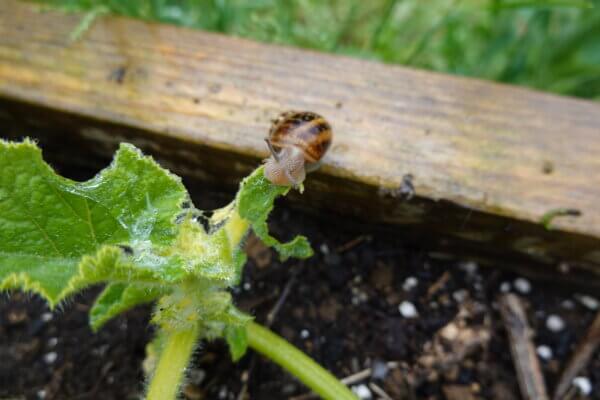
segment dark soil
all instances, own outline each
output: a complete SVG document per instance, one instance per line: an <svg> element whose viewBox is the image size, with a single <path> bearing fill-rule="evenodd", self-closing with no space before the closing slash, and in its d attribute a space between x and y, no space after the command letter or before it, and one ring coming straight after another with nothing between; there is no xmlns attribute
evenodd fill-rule
<svg viewBox="0 0 600 400"><path fill-rule="evenodd" d="M408 247L393 234L334 217L306 215L281 203L271 218L272 232L285 239L301 232L310 239L317 253L309 260L280 263L274 253L250 237L247 246L250 256L241 287L235 290L238 305L264 323L279 302L272 329L294 343L340 377L349 376L371 367L373 372L353 386L375 384L394 399L520 399L507 337L496 306L501 286L519 294L527 308L529 321L535 331L534 344L550 346L553 356L541 362L550 393L567 359L596 313L575 298L580 289L556 286L530 280L531 290L524 294L515 289L516 274L457 260L439 260L422 248ZM0 398L33 399L135 399L144 394L142 365L145 345L153 334L148 324L151 306L139 307L117 318L95 335L88 328L87 312L99 290L94 288L74 298L52 314L39 298L15 292L0 297ZM184 393L188 399L286 399L305 394L307 390L277 366L250 351L238 364L232 364L223 342L204 343L197 352ZM465 351L466 356L452 360L460 344L440 341L440 331L451 321L463 332L471 332L472 339L485 338ZM589 378L594 388L587 398L600 399L600 354L579 375ZM224 205L233 194L214 192L209 196L196 187L198 208L212 208ZM549 314L557 314L565 323L565 328L558 332L547 330L546 321ZM400 313L399 305L405 301L414 305L419 315L409 319ZM289 295L281 296L287 286ZM248 397L238 395L245 390Z"/></svg>

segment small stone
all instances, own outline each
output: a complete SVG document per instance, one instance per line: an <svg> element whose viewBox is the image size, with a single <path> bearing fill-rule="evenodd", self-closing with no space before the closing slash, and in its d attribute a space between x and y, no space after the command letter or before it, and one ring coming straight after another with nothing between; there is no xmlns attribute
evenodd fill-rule
<svg viewBox="0 0 600 400"><path fill-rule="evenodd" d="M448 324L440 330L440 335L445 339L450 342L455 341L458 337L460 333L460 331L456 323L452 322Z"/></svg>
<svg viewBox="0 0 600 400"><path fill-rule="evenodd" d="M252 287L251 283L249 282L245 282L243 285L244 290L249 291Z"/></svg>
<svg viewBox="0 0 600 400"><path fill-rule="evenodd" d="M282 387L282 392L287 395L289 396L295 394L293 393L297 390L297 386L293 384L287 384Z"/></svg>
<svg viewBox="0 0 600 400"><path fill-rule="evenodd" d="M221 387L220 391L219 389L218 398L221 399L226 399L228 395L228 391L226 387Z"/></svg>
<svg viewBox="0 0 600 400"><path fill-rule="evenodd" d="M48 341L47 343L48 347L55 347L57 345L58 341L59 340L55 337L51 337Z"/></svg>
<svg viewBox="0 0 600 400"><path fill-rule="evenodd" d="M546 326L550 331L554 332L558 332L564 329L565 325L564 321L563 320L560 316L552 314L547 317L546 322Z"/></svg>
<svg viewBox="0 0 600 400"><path fill-rule="evenodd" d="M561 306L565 309L569 310L573 310L575 308L575 304L572 300L568 299L566 299L561 302Z"/></svg>
<svg viewBox="0 0 600 400"><path fill-rule="evenodd" d="M325 255L329 254L330 251L328 246L326 245L328 244L323 243L320 247L320 251Z"/></svg>
<svg viewBox="0 0 600 400"><path fill-rule="evenodd" d="M416 287L418 284L418 279L415 277L411 276L406 278L402 286L404 291L409 291Z"/></svg>
<svg viewBox="0 0 600 400"><path fill-rule="evenodd" d="M58 356L56 352L49 352L43 356L44 360L47 364L52 364L56 361L57 357Z"/></svg>
<svg viewBox="0 0 600 400"><path fill-rule="evenodd" d="M46 391L43 389L39 390L38 390L36 394L37 394L38 399L42 400L46 398Z"/></svg>
<svg viewBox="0 0 600 400"><path fill-rule="evenodd" d="M460 268L464 271L469 275L472 275L476 273L478 269L478 265L476 262L470 261L469 262L465 262L460 264Z"/></svg>
<svg viewBox="0 0 600 400"><path fill-rule="evenodd" d="M523 278L516 278L514 282L515 289L522 294L526 294L530 293L531 289L531 285L529 281L527 279Z"/></svg>
<svg viewBox="0 0 600 400"><path fill-rule="evenodd" d="M578 376L573 379L572 383L579 391L582 395L587 396L591 394L592 392L592 385L589 379L589 378L582 376Z"/></svg>
<svg viewBox="0 0 600 400"><path fill-rule="evenodd" d="M597 310L600 306L600 302L595 298L587 295L576 295L576 299L585 307L593 311Z"/></svg>
<svg viewBox="0 0 600 400"><path fill-rule="evenodd" d="M464 289L461 289L454 292L453 292L452 296L454 300L458 303L462 303L467 297L469 293L468 292L468 291Z"/></svg>
<svg viewBox="0 0 600 400"><path fill-rule="evenodd" d="M372 399L372 394L369 388L365 384L361 384L352 387L352 391L357 395L359 399L364 400Z"/></svg>
<svg viewBox="0 0 600 400"><path fill-rule="evenodd" d="M194 369L189 370L188 375L188 379L190 383L197 386L201 386L206 377L206 372L202 369L192 368Z"/></svg>
<svg viewBox="0 0 600 400"><path fill-rule="evenodd" d="M558 271L564 274L568 274L571 268L571 267L568 263L564 262L561 262L558 266Z"/></svg>
<svg viewBox="0 0 600 400"><path fill-rule="evenodd" d="M411 302L407 301L403 301L399 306L399 311L403 317L408 318L414 318L418 316L418 312L416 308Z"/></svg>
<svg viewBox="0 0 600 400"><path fill-rule="evenodd" d="M41 317L42 321L47 322L48 322L53 319L53 314L50 312L46 312L41 315Z"/></svg>
<svg viewBox="0 0 600 400"><path fill-rule="evenodd" d="M301 339L308 339L310 337L310 333L307 329L303 329L302 331L301 329L300 335Z"/></svg>
<svg viewBox="0 0 600 400"><path fill-rule="evenodd" d="M371 378L377 380L384 380L385 378L388 373L389 369L386 362L379 359L375 359L371 368Z"/></svg>
<svg viewBox="0 0 600 400"><path fill-rule="evenodd" d="M511 289L511 284L508 282L502 282L500 285L499 289L501 293L508 293Z"/></svg>
<svg viewBox="0 0 600 400"><path fill-rule="evenodd" d="M542 359L547 361L548 360L552 359L553 355L553 351L552 350L549 346L545 345L541 345L537 347L536 351L538 356Z"/></svg>

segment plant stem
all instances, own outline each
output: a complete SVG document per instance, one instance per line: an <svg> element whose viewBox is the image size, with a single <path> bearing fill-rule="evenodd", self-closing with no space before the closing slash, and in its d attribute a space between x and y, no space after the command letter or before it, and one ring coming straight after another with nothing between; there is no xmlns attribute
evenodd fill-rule
<svg viewBox="0 0 600 400"><path fill-rule="evenodd" d="M288 342L268 329L250 321L247 325L247 336L249 346L278 364L288 371L311 389L325 399L330 400L356 400L357 398L350 390L329 372L322 367L304 353Z"/></svg>
<svg viewBox="0 0 600 400"><path fill-rule="evenodd" d="M147 395L146 400L175 400L177 396L184 373L198 338L199 331L196 326L195 328L187 330L173 332L168 335L153 376L151 380Z"/></svg>

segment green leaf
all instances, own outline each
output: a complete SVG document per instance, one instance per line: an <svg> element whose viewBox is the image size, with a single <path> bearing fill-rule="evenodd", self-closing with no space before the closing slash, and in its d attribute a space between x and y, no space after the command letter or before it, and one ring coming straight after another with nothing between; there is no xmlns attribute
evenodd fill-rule
<svg viewBox="0 0 600 400"><path fill-rule="evenodd" d="M94 331L99 329L103 324L113 317L137 305L154 301L158 298L168 293L169 289L154 286L139 284L114 283L108 285L96 300L90 311L90 323Z"/></svg>
<svg viewBox="0 0 600 400"><path fill-rule="evenodd" d="M276 249L279 253L282 260L292 257L299 258L308 258L314 254L307 239L303 236L297 236L291 241L286 243L282 243L270 235L268 231L267 218L274 206L274 201L278 196L287 194L289 187L277 186L269 182L264 176L263 167L260 167L251 175L242 182L237 201L238 212L241 217L249 221L255 234L267 245Z"/></svg>
<svg viewBox="0 0 600 400"><path fill-rule="evenodd" d="M0 289L20 288L38 293L53 305L75 290L93 283L109 280L126 280L137 279L148 282L176 281L186 274L182 269L183 262L180 257L161 257L156 247L169 245L176 237L179 228L174 222L188 196L179 178L162 169L149 157L145 157L131 145L122 144L111 165L89 181L75 182L59 176L42 159L41 152L33 142L27 140L22 143L0 142ZM126 246L130 251L124 251L120 244Z"/></svg>
<svg viewBox="0 0 600 400"><path fill-rule="evenodd" d="M235 326L231 325L226 328L225 333L225 339L229 347L230 353L233 361L235 362L239 360L246 353L248 345L247 335L247 331L245 326Z"/></svg>
<svg viewBox="0 0 600 400"><path fill-rule="evenodd" d="M276 198L287 193L289 188L274 186L264 178L262 166L242 182L238 196L230 205L214 212L207 231L196 219L201 212L193 207L180 179L162 168L131 145L122 144L116 154L113 163L88 182L75 182L59 176L42 160L41 151L33 142L27 140L22 143L0 142L0 289L19 288L39 293L53 306L68 295L93 284L108 283L90 311L90 323L95 331L112 317L138 304L158 300L152 321L167 332L201 328L203 338L227 337L234 358L240 357L247 347L241 330L252 318L235 308L227 288L239 281L246 258L242 248L243 239L251 227L266 244L278 249L282 257L308 257L313 253L306 238L300 236L287 243L282 243L269 235L266 221Z"/></svg>

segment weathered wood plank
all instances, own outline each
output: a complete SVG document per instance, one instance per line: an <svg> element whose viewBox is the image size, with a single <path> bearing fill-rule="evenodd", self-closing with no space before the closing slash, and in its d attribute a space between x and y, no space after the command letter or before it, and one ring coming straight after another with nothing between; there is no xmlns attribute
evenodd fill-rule
<svg viewBox="0 0 600 400"><path fill-rule="evenodd" d="M556 263L563 261L600 266L600 155L600 105L497 84L425 72L349 58L263 44L235 38L112 17L101 18L75 43L68 38L82 16L40 11L34 5L5 0L0 11L0 121L10 137L26 134L38 136L57 151L65 143L77 143L85 162L91 160L88 152L107 156L121 139L132 141L152 153L180 174L226 183L234 182L268 154L263 141L271 119L288 108L317 111L329 119L335 130L334 144L321 170L309 178L304 202L366 219L407 226L409 235L441 238L438 242L461 241L491 254ZM565 208L579 210L581 216L554 218L550 232L539 223L549 211ZM407 202L398 195L406 174L412 174L416 196Z"/></svg>

